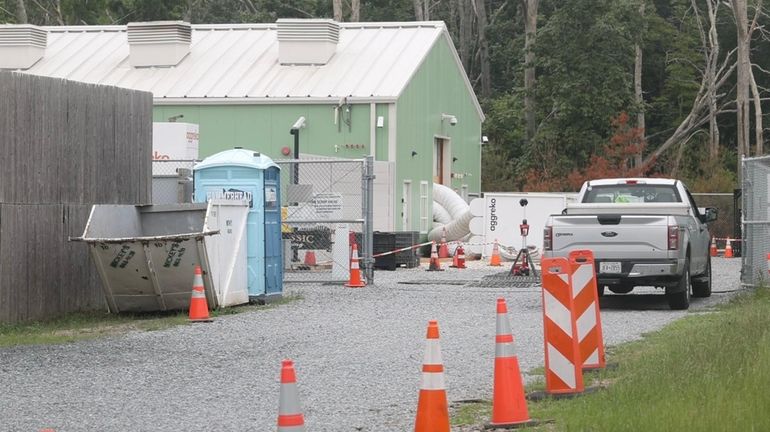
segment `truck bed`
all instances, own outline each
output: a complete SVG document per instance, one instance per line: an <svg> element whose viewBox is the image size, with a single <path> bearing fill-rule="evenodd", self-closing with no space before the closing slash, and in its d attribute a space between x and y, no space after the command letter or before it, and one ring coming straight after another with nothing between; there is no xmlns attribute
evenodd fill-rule
<svg viewBox="0 0 770 432"><path fill-rule="evenodd" d="M566 215L587 215L610 214L622 214L627 215L634 214L657 215L678 215L685 216L690 214L691 210L689 204L685 203L583 203L569 203L566 208Z"/></svg>

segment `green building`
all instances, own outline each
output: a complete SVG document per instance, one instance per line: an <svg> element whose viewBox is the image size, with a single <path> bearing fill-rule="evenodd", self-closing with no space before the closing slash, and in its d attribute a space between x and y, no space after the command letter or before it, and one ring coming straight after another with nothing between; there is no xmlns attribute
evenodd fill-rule
<svg viewBox="0 0 770 432"><path fill-rule="evenodd" d="M265 24L189 25L182 22L132 23L126 26L89 26L55 27L13 26L22 33L30 28L29 46L19 64L2 66L27 73L150 91L154 96L154 121L178 120L200 126L199 150L201 158L235 146L257 150L275 159L295 158L291 126L302 123L299 135L300 158L316 156L347 158L375 157L380 186L376 199L375 229L429 231L432 226L432 182L448 185L466 198L480 193L481 126L484 116L443 22L339 23L329 20L289 20ZM41 51L40 29L48 36ZM6 46L0 32L0 59Z"/></svg>

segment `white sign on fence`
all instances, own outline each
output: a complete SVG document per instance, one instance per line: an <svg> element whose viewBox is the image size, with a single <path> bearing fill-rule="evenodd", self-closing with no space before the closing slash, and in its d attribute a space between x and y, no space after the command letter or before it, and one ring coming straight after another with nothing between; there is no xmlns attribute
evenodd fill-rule
<svg viewBox="0 0 770 432"><path fill-rule="evenodd" d="M337 193L320 193L315 195L312 201L313 206L319 219L340 219L342 216L342 210L343 204L342 195Z"/></svg>

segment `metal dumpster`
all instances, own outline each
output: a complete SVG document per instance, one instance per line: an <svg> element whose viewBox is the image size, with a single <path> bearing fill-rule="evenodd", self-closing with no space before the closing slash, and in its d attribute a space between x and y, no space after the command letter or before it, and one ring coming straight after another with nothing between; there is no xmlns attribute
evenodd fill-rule
<svg viewBox="0 0 770 432"><path fill-rule="evenodd" d="M214 280L226 279L217 275L238 273L238 265L245 273L245 238L243 234L248 204L244 202L213 203L207 208L207 204L182 204L143 206L123 205L94 205L82 237L71 239L88 243L93 258L100 273L110 313L182 310L189 308L194 266L201 264L208 306L214 308L226 306L225 297L232 299L233 291L229 286L216 286ZM207 245L216 245L213 262L209 260ZM248 300L245 283L241 282L244 295L239 297ZM221 206L232 206L228 215ZM224 263L231 269L218 269ZM221 244L232 244L224 250Z"/></svg>

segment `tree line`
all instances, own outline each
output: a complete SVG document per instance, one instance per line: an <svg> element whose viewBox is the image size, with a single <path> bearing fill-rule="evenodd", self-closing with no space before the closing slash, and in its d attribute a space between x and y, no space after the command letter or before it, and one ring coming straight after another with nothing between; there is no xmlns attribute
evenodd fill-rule
<svg viewBox="0 0 770 432"><path fill-rule="evenodd" d="M274 22L278 18L333 18L338 21L384 21L441 20L446 23L460 58L488 117L483 128L490 141L483 149L483 190L571 190L586 178L615 175L657 175L684 178L698 191L731 191L740 174L740 155L764 155L764 115L770 78L770 37L767 0L330 0L22 0L0 0L0 22L48 25L124 24L133 21L180 20L196 23Z"/></svg>

